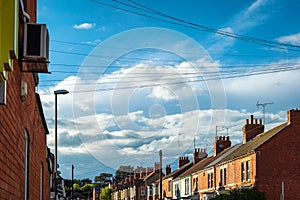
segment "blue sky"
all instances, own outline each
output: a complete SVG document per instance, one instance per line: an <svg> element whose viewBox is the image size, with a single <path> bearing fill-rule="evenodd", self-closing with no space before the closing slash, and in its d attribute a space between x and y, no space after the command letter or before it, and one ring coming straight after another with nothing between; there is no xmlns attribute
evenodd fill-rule
<svg viewBox="0 0 300 200"><path fill-rule="evenodd" d="M41 74L38 90L41 94L44 110L50 132L48 136L48 144L53 151L54 144L53 133L54 89L69 89L70 94L59 97L58 105L59 109L59 157L60 169L64 177L71 178L71 165L75 164L75 176L79 178L88 177L92 178L102 172L113 172L119 165L150 166L159 159L158 152L162 148L164 156L163 167L170 162L175 169L178 155L191 155L195 139L196 147L205 148L211 153L216 126L227 126L233 143L241 142L241 130L246 118L253 114L258 118L262 118L262 109L255 106L257 101L275 103L266 107L266 130L286 121L286 110L299 107L300 94L298 89L300 74L300 56L299 47L281 46L281 49L244 41L211 32L164 22L127 12L121 9L135 10L131 7L126 7L123 3L138 6L129 1L115 1L101 0L97 1L79 0L68 1L54 0L50 1L38 0L38 22L47 24L50 35L50 62L49 70L53 74ZM145 1L137 1L142 5L173 17L218 30L291 45L300 45L299 14L300 3L296 0L208 1L176 1L172 0L158 1ZM218 134L226 134L226 130L220 130ZM167 19L147 13L152 17ZM102 2L116 7L104 6Z"/></svg>

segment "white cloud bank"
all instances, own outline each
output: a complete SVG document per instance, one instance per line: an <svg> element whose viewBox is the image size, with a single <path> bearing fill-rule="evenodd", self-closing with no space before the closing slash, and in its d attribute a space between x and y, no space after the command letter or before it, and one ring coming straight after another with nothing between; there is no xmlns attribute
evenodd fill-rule
<svg viewBox="0 0 300 200"><path fill-rule="evenodd" d="M208 145L208 150L212 151L216 125L225 125L230 127L229 134L233 143L241 142L242 135L241 129L246 119L252 114L259 119L263 115L258 109L255 113L247 111L246 105L255 104L258 96L276 100L275 105L279 107L275 111L266 113L266 121L271 128L286 120L286 109L281 109L278 100L282 98L284 105L290 105L292 109L297 106L291 102L299 97L297 85L300 75L300 71L294 71L268 74L231 79L227 79L223 81L228 100L235 101L236 108L226 107L222 109L202 109L195 107L189 110L178 110L174 112L168 112L178 103L181 107L189 106L191 101L184 101L172 102L175 100L189 98L193 100L198 98L203 99L202 95L209 92L204 82L191 82L195 80L200 80L201 73L216 71L222 67L220 63L200 59L196 64L200 65L201 72L196 71L189 63L183 62L173 67L166 67L141 64L118 70L95 79L88 80L73 76L64 80L54 87L49 89L52 95L54 90L64 88L72 92L67 95L60 95L59 100L59 153L64 155L66 159L76 156L75 151L78 155L91 154L100 162L115 169L120 165L137 165L142 161L146 165L151 166L156 159L157 152L162 148L164 153L164 162L170 163L176 160L179 153L190 154L192 150L194 138L196 136L196 146L202 148ZM48 139L49 147L53 146L53 96L41 95L50 132ZM296 67L300 67L299 59L270 64L269 68L281 65L286 66L288 62L294 63ZM106 90L107 88L133 87L133 90ZM152 85L160 83L159 87L150 87L144 90L138 88L142 85ZM176 84L166 87L169 81L183 81L185 87L181 84ZM95 91L91 90L91 84L96 84L95 90L102 89L102 91ZM90 91L89 93L73 93L80 91ZM208 81L213 89L214 81ZM139 108L137 104L143 104ZM79 113L73 111L77 109Z"/></svg>
<svg viewBox="0 0 300 200"><path fill-rule="evenodd" d="M72 27L75 29L83 29L87 30L92 28L96 26L96 24L94 23L84 23L80 24L76 24Z"/></svg>
<svg viewBox="0 0 300 200"><path fill-rule="evenodd" d="M300 45L300 33L295 34L286 36L284 36L280 37L275 40L281 43L285 43L295 45Z"/></svg>

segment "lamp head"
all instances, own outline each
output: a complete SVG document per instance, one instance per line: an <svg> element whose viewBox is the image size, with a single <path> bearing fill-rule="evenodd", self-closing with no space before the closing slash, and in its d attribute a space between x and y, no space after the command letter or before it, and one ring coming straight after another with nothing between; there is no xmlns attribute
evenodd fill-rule
<svg viewBox="0 0 300 200"><path fill-rule="evenodd" d="M60 90L55 90L54 93L56 95L61 94L65 95L63 94L68 94L69 92L69 91L62 89Z"/></svg>

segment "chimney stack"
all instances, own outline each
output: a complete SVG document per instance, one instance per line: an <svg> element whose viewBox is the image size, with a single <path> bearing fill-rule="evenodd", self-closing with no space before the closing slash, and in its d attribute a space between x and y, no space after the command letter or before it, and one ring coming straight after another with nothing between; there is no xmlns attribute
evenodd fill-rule
<svg viewBox="0 0 300 200"><path fill-rule="evenodd" d="M203 159L207 157L206 149L195 148L194 152L193 163L194 164L195 164Z"/></svg>
<svg viewBox="0 0 300 200"><path fill-rule="evenodd" d="M299 111L296 107L296 110L293 109L288 111L288 123L294 125L296 125L298 121L298 124L300 124L300 109Z"/></svg>
<svg viewBox="0 0 300 200"><path fill-rule="evenodd" d="M154 172L161 170L160 169L160 163L159 162L155 162L154 165Z"/></svg>
<svg viewBox="0 0 300 200"><path fill-rule="evenodd" d="M171 169L170 165L166 165L166 175L169 175L171 173Z"/></svg>
<svg viewBox="0 0 300 200"><path fill-rule="evenodd" d="M183 157L180 156L178 160L178 170L180 168L186 164L190 162L187 156Z"/></svg>
<svg viewBox="0 0 300 200"><path fill-rule="evenodd" d="M254 120L253 115L251 115L250 118L250 124L248 119L246 119L246 123L243 127L242 129L243 133L243 143L245 143L252 139L253 138L257 135L264 132L264 124L263 126L262 121L260 118L259 120L257 119Z"/></svg>
<svg viewBox="0 0 300 200"><path fill-rule="evenodd" d="M229 136L217 136L215 137L214 148L214 156L218 155L221 152L225 149L231 146L231 142Z"/></svg>

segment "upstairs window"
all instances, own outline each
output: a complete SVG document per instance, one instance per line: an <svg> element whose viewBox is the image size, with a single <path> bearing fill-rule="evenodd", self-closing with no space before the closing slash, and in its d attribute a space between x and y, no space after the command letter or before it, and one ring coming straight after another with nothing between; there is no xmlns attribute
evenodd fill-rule
<svg viewBox="0 0 300 200"><path fill-rule="evenodd" d="M224 169L220 169L220 181L219 186L223 186L227 184L227 168L222 168Z"/></svg>
<svg viewBox="0 0 300 200"><path fill-rule="evenodd" d="M208 173L208 188L213 188L214 186L214 173L212 172L210 173Z"/></svg>
<svg viewBox="0 0 300 200"><path fill-rule="evenodd" d="M250 161L248 161L250 160L246 161L246 173L247 171L246 176L246 180L250 180Z"/></svg>
<svg viewBox="0 0 300 200"><path fill-rule="evenodd" d="M193 180L193 188L194 194L198 193L198 177L195 177Z"/></svg>
<svg viewBox="0 0 300 200"><path fill-rule="evenodd" d="M241 165L241 180L242 182L247 181L251 180L250 179L250 162L249 160L245 162L242 162Z"/></svg>
<svg viewBox="0 0 300 200"><path fill-rule="evenodd" d="M170 179L168 182L168 192L171 192L172 190L172 181Z"/></svg>
<svg viewBox="0 0 300 200"><path fill-rule="evenodd" d="M185 179L185 195L189 194L189 179L187 179L189 178Z"/></svg>

